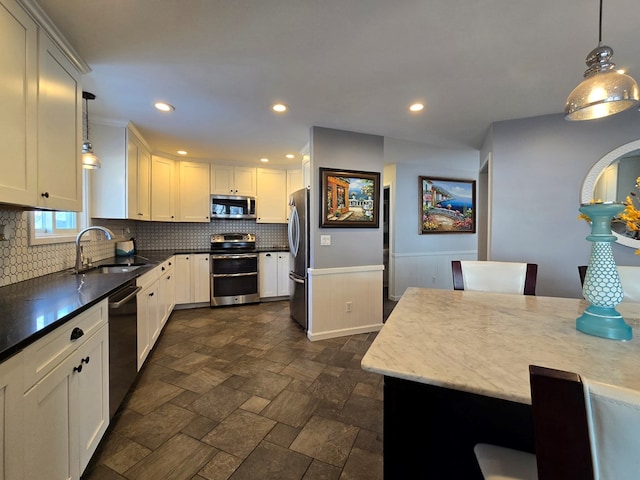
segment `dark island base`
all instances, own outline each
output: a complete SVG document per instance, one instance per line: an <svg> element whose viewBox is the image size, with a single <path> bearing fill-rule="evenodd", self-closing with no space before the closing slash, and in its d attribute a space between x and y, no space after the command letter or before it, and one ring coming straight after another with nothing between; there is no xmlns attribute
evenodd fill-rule
<svg viewBox="0 0 640 480"><path fill-rule="evenodd" d="M531 406L495 398L384 376L384 478L388 480L403 479L479 479L483 478L473 452L476 443L490 443L534 453L534 439Z"/></svg>

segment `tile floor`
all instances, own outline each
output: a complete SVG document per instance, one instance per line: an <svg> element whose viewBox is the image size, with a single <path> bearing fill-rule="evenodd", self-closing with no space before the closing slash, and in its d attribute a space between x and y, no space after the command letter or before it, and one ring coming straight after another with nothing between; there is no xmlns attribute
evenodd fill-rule
<svg viewBox="0 0 640 480"><path fill-rule="evenodd" d="M376 334L364 334L313 342L308 341L300 327L289 317L288 302L280 301L243 306L174 311L135 385L114 419L84 475L83 480L147 479L242 480L361 480L382 479L382 377L362 370L360 361ZM385 318L393 307L392 303L385 306Z"/></svg>

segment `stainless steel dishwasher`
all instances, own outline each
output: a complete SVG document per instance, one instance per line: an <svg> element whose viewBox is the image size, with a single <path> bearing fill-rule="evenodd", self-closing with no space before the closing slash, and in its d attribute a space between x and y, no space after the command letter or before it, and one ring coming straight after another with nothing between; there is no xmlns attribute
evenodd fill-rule
<svg viewBox="0 0 640 480"><path fill-rule="evenodd" d="M137 376L137 306L136 295L141 288L137 286L134 278L109 297L109 391L110 417L113 417Z"/></svg>

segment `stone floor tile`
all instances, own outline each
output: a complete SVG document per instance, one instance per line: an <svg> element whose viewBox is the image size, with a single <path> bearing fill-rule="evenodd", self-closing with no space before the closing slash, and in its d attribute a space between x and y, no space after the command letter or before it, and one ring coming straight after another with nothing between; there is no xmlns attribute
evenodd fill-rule
<svg viewBox="0 0 640 480"><path fill-rule="evenodd" d="M342 470L341 468L314 459L304 476L301 480L339 480Z"/></svg>
<svg viewBox="0 0 640 480"><path fill-rule="evenodd" d="M170 439L156 450L125 472L126 478L130 480L189 480L207 463L216 452L214 448L183 434L178 434Z"/></svg>
<svg viewBox="0 0 640 480"><path fill-rule="evenodd" d="M194 400L188 408L197 413L217 421L221 421L245 402L252 396L248 393L228 388L223 385L218 385L195 401Z"/></svg>
<svg viewBox="0 0 640 480"><path fill-rule="evenodd" d="M232 480L298 480L302 478L311 463L312 459L305 455L290 450L268 442L261 442L242 463L233 474Z"/></svg>
<svg viewBox="0 0 640 480"><path fill-rule="evenodd" d="M301 428L295 428L290 426L283 423L279 423L266 435L265 440L272 443L283 447L288 448L299 433Z"/></svg>
<svg viewBox="0 0 640 480"><path fill-rule="evenodd" d="M155 449L174 435L191 422L196 415L192 412L180 407L168 403L161 406L149 414L133 422L129 423L127 427L120 430L120 434L150 449Z"/></svg>
<svg viewBox="0 0 640 480"><path fill-rule="evenodd" d="M250 394L259 396L264 398L271 399L275 398L282 390L284 390L291 381L292 380L288 377L267 371L262 371L257 373L240 387L239 389Z"/></svg>
<svg viewBox="0 0 640 480"><path fill-rule="evenodd" d="M156 381L142 385L134 390L127 404L127 408L144 415L149 413L164 403L169 401L183 392L183 389L160 381Z"/></svg>
<svg viewBox="0 0 640 480"><path fill-rule="evenodd" d="M182 376L178 379L173 384L182 388L199 394L203 394L207 392L217 385L222 383L232 375L214 368L204 367L186 376Z"/></svg>
<svg viewBox="0 0 640 480"><path fill-rule="evenodd" d="M304 427L291 445L290 449L304 454L335 466L343 467L348 457L359 430L357 427L317 416L313 416Z"/></svg>
<svg viewBox="0 0 640 480"><path fill-rule="evenodd" d="M286 424L296 428L302 427L311 417L317 408L318 401L309 395L284 389L261 413L261 415Z"/></svg>
<svg viewBox="0 0 640 480"><path fill-rule="evenodd" d="M356 448L353 448L344 466L340 479L343 480L383 480L383 469L382 456Z"/></svg>
<svg viewBox="0 0 640 480"><path fill-rule="evenodd" d="M188 425L181 429L181 432L186 434L196 439L200 440L205 435L211 431L219 423L204 416L196 415L191 421Z"/></svg>
<svg viewBox="0 0 640 480"><path fill-rule="evenodd" d="M210 432L203 437L202 441L217 448L240 458L246 458L251 452L262 440L276 424L276 422L267 418L239 409L231 414Z"/></svg>
<svg viewBox="0 0 640 480"><path fill-rule="evenodd" d="M253 396L239 407L245 410L258 414L270 403L270 400L257 396Z"/></svg>
<svg viewBox="0 0 640 480"><path fill-rule="evenodd" d="M228 480L243 461L239 458L225 452L221 451L213 457L199 472L199 476L207 480Z"/></svg>

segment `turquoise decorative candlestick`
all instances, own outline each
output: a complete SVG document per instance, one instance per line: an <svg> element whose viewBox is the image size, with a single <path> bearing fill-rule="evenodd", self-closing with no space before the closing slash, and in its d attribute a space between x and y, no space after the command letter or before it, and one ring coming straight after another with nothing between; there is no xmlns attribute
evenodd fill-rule
<svg viewBox="0 0 640 480"><path fill-rule="evenodd" d="M586 237L592 244L591 254L583 286L583 296L590 304L576 321L577 330L592 335L617 340L630 340L632 336L632 330L615 308L622 300L624 295L613 255L611 243L617 239L611 232L611 222L613 217L624 210L624 205L617 203L595 203L580 206L579 211L589 217L591 221L591 234Z"/></svg>

